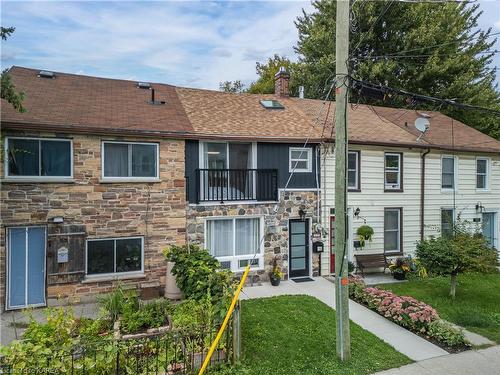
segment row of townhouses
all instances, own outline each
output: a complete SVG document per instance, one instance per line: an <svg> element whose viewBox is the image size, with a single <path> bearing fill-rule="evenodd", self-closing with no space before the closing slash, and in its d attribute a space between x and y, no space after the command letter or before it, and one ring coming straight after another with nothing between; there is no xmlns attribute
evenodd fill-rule
<svg viewBox="0 0 500 375"><path fill-rule="evenodd" d="M113 288L117 281L139 290L144 298L159 295L165 286L166 272L163 250L171 244L197 243L207 249L227 268L237 272L250 263L255 278L265 280L275 258L288 277L328 275L334 262L333 229L335 225L334 188L335 155L333 133L334 105L322 101L289 97L287 72L277 73L275 95L234 94L151 83L99 78L14 67L9 71L16 88L25 93L25 113L18 112L2 100L2 141L0 261L0 297L4 309L43 306L63 296L71 301L85 300ZM349 109L348 193L350 254L381 253L392 256L412 253L418 240L449 231L457 216L479 223L490 244L499 249L500 225L500 142L440 113L356 105ZM365 223L374 229L374 237L361 248L356 241L356 229ZM422 135L414 126L417 117L427 117L431 128Z"/></svg>

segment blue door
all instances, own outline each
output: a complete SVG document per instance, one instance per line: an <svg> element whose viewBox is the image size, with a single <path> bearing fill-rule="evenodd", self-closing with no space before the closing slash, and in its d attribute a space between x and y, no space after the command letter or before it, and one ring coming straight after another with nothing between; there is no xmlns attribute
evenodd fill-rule
<svg viewBox="0 0 500 375"><path fill-rule="evenodd" d="M22 308L30 306L38 306L45 305L45 255L46 235L44 227L19 227L8 229L8 264L7 275L8 279L7 292L7 309L13 309Z"/></svg>
<svg viewBox="0 0 500 375"><path fill-rule="evenodd" d="M483 235L490 246L493 247L495 246L495 213L491 212L487 212L483 213Z"/></svg>

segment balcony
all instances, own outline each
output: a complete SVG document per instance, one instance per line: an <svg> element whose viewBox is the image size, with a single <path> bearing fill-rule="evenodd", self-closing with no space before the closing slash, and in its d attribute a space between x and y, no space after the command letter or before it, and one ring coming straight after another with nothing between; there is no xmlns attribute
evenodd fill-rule
<svg viewBox="0 0 500 375"><path fill-rule="evenodd" d="M277 169L196 169L197 203L204 202L218 202L223 203L227 201L277 201L278 197L278 186L277 177L278 173Z"/></svg>

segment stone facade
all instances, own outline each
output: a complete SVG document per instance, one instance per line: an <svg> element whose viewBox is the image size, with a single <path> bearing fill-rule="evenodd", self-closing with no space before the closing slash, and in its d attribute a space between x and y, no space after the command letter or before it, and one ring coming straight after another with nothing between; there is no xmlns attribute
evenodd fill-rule
<svg viewBox="0 0 500 375"><path fill-rule="evenodd" d="M103 137L87 135L73 135L74 175L74 183L17 183L3 181L1 192L1 207L2 227L0 233L0 285L2 304L5 297L6 273L6 227L13 226L44 225L48 227L49 239L51 233L64 232L74 227L84 231L84 238L91 239L113 237L144 236L144 275L131 279L124 279L121 283L144 290L153 290L153 294L164 289L166 265L161 251L170 244L184 244L186 237L186 198L184 174L184 141L178 140L154 139L159 145L160 167L160 181L151 183L130 182L122 183L101 183L101 140L137 141L150 142L143 138L129 138ZM78 300L79 296L99 293L109 291L115 284L116 280L106 280L99 282L89 282L81 272L70 274L63 269L58 269L55 275L48 275L47 298L68 297ZM4 137L8 135L39 137L52 137L57 135L44 133L15 133L3 132ZM52 218L60 216L64 218L64 224L52 224ZM75 249L79 257L85 257L85 246ZM57 137L66 137L58 133Z"/></svg>
<svg viewBox="0 0 500 375"><path fill-rule="evenodd" d="M277 257L284 273L288 276L288 255L289 251L288 226L288 219L299 219L299 209L306 211L306 216L310 221L311 235L311 241L320 240L320 234L316 233L317 213L317 192L309 191L300 192L294 191L281 194L279 204L273 203L263 203L253 204L243 203L218 205L220 204L192 204L188 206L187 221L187 238L190 243L194 243L204 246L205 240L205 219L210 217L233 216L243 216L247 215L260 216L264 217L264 270L255 271L260 280L267 280L272 267L273 258ZM319 272L319 255L313 253L311 248L312 268L313 276L317 276Z"/></svg>

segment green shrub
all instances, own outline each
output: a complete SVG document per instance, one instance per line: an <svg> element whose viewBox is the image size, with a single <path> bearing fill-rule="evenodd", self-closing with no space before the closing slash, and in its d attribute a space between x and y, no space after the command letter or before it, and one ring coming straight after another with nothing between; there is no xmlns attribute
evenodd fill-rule
<svg viewBox="0 0 500 375"><path fill-rule="evenodd" d="M75 329L77 326L72 310L67 311L62 308L53 309L49 308L47 311L47 323L40 323L31 318L27 329L23 335L23 341L14 340L9 346L0 347L0 355L2 357L2 362L12 367L12 373L35 373L39 369L46 368L49 358L51 362L50 366L54 373L67 373L70 368L70 363L68 355L73 347L77 333Z"/></svg>
<svg viewBox="0 0 500 375"><path fill-rule="evenodd" d="M458 346L462 346L468 344L464 336L463 331L457 328L450 323L446 321L442 320L436 320L429 324L427 333L429 337L433 338L451 347Z"/></svg>
<svg viewBox="0 0 500 375"><path fill-rule="evenodd" d="M205 329L209 326L212 326L217 318L217 313L209 297L205 297L204 299L198 301L194 300L186 300L175 306L172 316L172 325L174 329L177 329L190 331L194 331L198 329Z"/></svg>
<svg viewBox="0 0 500 375"><path fill-rule="evenodd" d="M184 246L174 246L168 248L165 252L167 260L175 263L172 272L176 277L177 284L186 298L191 299L200 300L206 297L208 291L216 304L226 297L233 294L234 289L234 285L232 273L226 270L220 270L220 265L218 261L205 250L196 245Z"/></svg>
<svg viewBox="0 0 500 375"><path fill-rule="evenodd" d="M159 299L146 304L144 303L140 303L137 309L134 304L129 304L125 305L123 313L121 317L120 328L123 333L134 333L151 328L157 328L165 325L168 321L168 317L171 313L173 309L171 303L165 299Z"/></svg>
<svg viewBox="0 0 500 375"><path fill-rule="evenodd" d="M135 291L125 291L120 283L118 284L113 292L105 295L98 298L98 303L102 310L106 313L107 317L111 322L112 325L123 313L126 308L131 309L137 310L139 306L139 300L137 295Z"/></svg>
<svg viewBox="0 0 500 375"><path fill-rule="evenodd" d="M455 299L456 289L456 278L459 273L468 272L478 272L487 273L495 271L496 261L496 251L488 246L483 236L477 233L469 232L467 227L462 222L457 222L452 238L444 237L422 241L417 244L416 255L422 266L431 273L451 277L450 290L450 296Z"/></svg>

